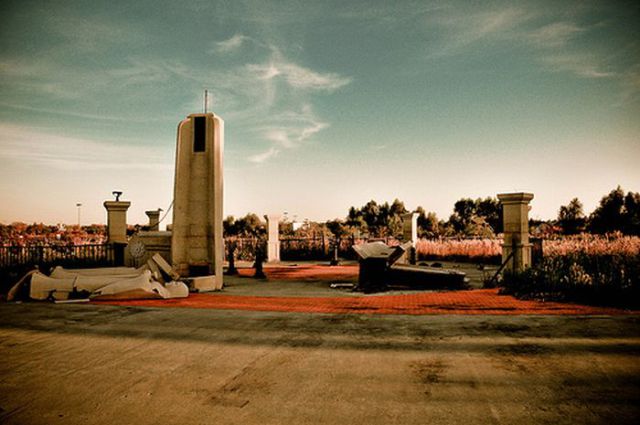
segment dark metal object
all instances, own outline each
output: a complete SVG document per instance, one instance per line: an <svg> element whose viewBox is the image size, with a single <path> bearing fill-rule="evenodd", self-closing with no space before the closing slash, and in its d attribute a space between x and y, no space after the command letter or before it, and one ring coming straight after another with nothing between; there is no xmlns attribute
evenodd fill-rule
<svg viewBox="0 0 640 425"><path fill-rule="evenodd" d="M339 239L335 239L333 243L333 257L330 262L330 266L335 266L339 265L338 251L339 243Z"/></svg>
<svg viewBox="0 0 640 425"><path fill-rule="evenodd" d="M256 246L255 261L253 266L255 270L254 277L255 278L263 279L267 277L266 276L263 270L263 264L266 258L265 251L263 243L258 243Z"/></svg>
<svg viewBox="0 0 640 425"><path fill-rule="evenodd" d="M228 252L228 262L229 264L228 269L226 273L228 275L237 275L238 271L236 267L235 266L235 255L236 245L235 241L233 241L229 243Z"/></svg>
<svg viewBox="0 0 640 425"><path fill-rule="evenodd" d="M534 266L539 265L543 258L543 238L530 238L530 242L532 243L532 265Z"/></svg>
<svg viewBox="0 0 640 425"><path fill-rule="evenodd" d="M125 264L125 249L127 245L127 243L123 243L115 242L113 244L114 266L124 266Z"/></svg>
<svg viewBox="0 0 640 425"><path fill-rule="evenodd" d="M113 191L112 193L115 197L116 198L115 201L118 202L120 197L123 193L122 191Z"/></svg>
<svg viewBox="0 0 640 425"><path fill-rule="evenodd" d="M512 250L505 260L498 269L487 285L488 287L492 287L492 285L494 285L498 275L501 273L504 268L513 257L514 255L514 250Z"/></svg>

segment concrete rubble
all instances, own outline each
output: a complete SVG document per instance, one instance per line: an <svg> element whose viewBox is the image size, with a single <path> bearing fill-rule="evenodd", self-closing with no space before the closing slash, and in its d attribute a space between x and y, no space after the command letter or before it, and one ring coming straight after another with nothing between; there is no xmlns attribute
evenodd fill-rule
<svg viewBox="0 0 640 425"><path fill-rule="evenodd" d="M66 269L59 266L54 268L48 276L37 270L31 271L12 287L8 294L7 301L13 301L23 298L27 298L32 300L61 302L77 300L156 299L185 298L189 296L189 288L184 282L178 281L178 275L166 262L153 256L146 264L139 268L125 267L112 267L88 269Z"/></svg>
<svg viewBox="0 0 640 425"><path fill-rule="evenodd" d="M359 259L359 276L356 290L367 292L373 292L385 290L392 284L401 284L407 286L439 288L443 287L456 288L464 288L468 281L465 273L454 270L445 270L422 266L403 264L396 264L412 246L412 241L392 247L382 242L375 242L358 245L354 245L353 248Z"/></svg>

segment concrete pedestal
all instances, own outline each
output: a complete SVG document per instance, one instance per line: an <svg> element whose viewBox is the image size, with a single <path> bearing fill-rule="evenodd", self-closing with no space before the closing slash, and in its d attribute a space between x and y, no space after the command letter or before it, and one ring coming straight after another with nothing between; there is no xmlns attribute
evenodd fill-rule
<svg viewBox="0 0 640 425"><path fill-rule="evenodd" d="M159 208L158 210L154 210L146 211L145 212L149 219L148 228L149 226L149 231L158 231L159 229L159 219L161 210Z"/></svg>
<svg viewBox="0 0 640 425"><path fill-rule="evenodd" d="M531 249L532 245L529 241L529 227L528 222L529 202L533 199L534 195L530 193L514 193L498 194L498 198L502 204L503 208L503 219L504 237L502 255L502 261L505 262L511 255L512 257L506 265L505 270L509 272L520 272L531 266Z"/></svg>
<svg viewBox="0 0 640 425"><path fill-rule="evenodd" d="M279 228L280 215L274 214L270 214L265 216L267 223L267 232L268 236L267 247L267 262L269 263L280 262L280 251Z"/></svg>
<svg viewBox="0 0 640 425"><path fill-rule="evenodd" d="M126 213L131 204L129 201L105 201L103 204L107 211L107 213L108 243L127 243L127 238L126 234L127 228L127 224Z"/></svg>

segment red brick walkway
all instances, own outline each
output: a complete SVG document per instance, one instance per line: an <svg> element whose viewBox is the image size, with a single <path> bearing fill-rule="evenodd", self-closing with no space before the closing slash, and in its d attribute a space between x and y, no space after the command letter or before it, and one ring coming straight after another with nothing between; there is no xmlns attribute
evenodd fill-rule
<svg viewBox="0 0 640 425"><path fill-rule="evenodd" d="M637 314L639 313L616 309L561 303L519 300L511 296L499 295L497 289L433 292L419 292L403 295L375 295L352 297L270 297L227 295L218 293L200 294L191 294L187 299L155 300L104 301L99 303L124 306L165 307L288 312L350 314L394 314L427 315L445 314L468 315L488 314L493 315L608 315ZM320 265L296 265L264 268L269 279L285 281L329 281L352 280L357 276L358 266L352 265L331 267ZM238 269L242 277L253 276L254 269Z"/></svg>
<svg viewBox="0 0 640 425"><path fill-rule="evenodd" d="M429 293L422 292L404 295L383 295L352 297L328 297L324 298L296 297L273 297L239 296L216 294L193 294L185 299L156 300L106 301L100 303L127 306L156 307L171 307L289 312L311 313L360 314L394 314L427 315L443 314L472 315L486 314L493 315L618 315L639 313L622 310L562 303L519 300L511 296L499 295L497 289L484 289L480 290L456 291Z"/></svg>

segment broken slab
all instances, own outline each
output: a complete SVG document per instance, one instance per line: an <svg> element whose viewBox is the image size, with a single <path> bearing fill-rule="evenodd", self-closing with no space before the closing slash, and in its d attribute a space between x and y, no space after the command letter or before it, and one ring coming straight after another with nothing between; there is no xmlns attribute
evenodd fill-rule
<svg viewBox="0 0 640 425"><path fill-rule="evenodd" d="M183 282L173 281L164 285L153 279L151 270L145 269L136 276L122 275L77 275L58 268L57 277L47 276L36 270L29 272L15 285L11 288L9 301L14 301L22 291L28 287L28 295L30 299L43 301L48 300L61 301L88 298L99 300L112 299L147 299L160 298L164 299L188 297L189 289Z"/></svg>
<svg viewBox="0 0 640 425"><path fill-rule="evenodd" d="M168 294L163 286L157 282L151 280L151 274L149 270L137 277L117 281L94 291L88 298L98 300L133 299L147 299L160 298L164 299L168 297Z"/></svg>
<svg viewBox="0 0 640 425"><path fill-rule="evenodd" d="M203 276L195 277L184 279L188 285L189 289L195 292L207 292L219 290L221 289L221 283L217 276L213 275L209 275L207 276Z"/></svg>
<svg viewBox="0 0 640 425"><path fill-rule="evenodd" d="M171 280L176 280L180 279L180 276L171 266L160 254L156 253L151 259L153 261L157 264L161 271L165 273Z"/></svg>
<svg viewBox="0 0 640 425"><path fill-rule="evenodd" d="M149 259L146 264L147 266L151 272L153 278L157 281L164 284L165 282L163 275L161 271L156 262L151 259Z"/></svg>
<svg viewBox="0 0 640 425"><path fill-rule="evenodd" d="M359 258L359 274L357 290L368 292L373 292L386 289L392 283L399 283L423 286L464 287L466 282L464 273L457 271L435 269L403 264L394 264L404 256L408 249L413 246L410 241L398 246L391 247L381 242L375 242L352 246Z"/></svg>
<svg viewBox="0 0 640 425"><path fill-rule="evenodd" d="M421 266L404 264L397 264L389 269L387 275L389 284L417 287L442 288L460 289L467 287L468 281L465 273L457 270L451 270Z"/></svg>
<svg viewBox="0 0 640 425"><path fill-rule="evenodd" d="M11 287L7 295L7 301L11 302L15 300L20 297L22 290L31 278L32 275L39 272L38 268L30 271L26 274L15 284Z"/></svg>
<svg viewBox="0 0 640 425"><path fill-rule="evenodd" d="M353 248L360 260L375 259L384 259L389 267L391 266L400 259L411 246L411 241L397 246L392 247L380 241L375 242L367 243L359 245L354 245Z"/></svg>
<svg viewBox="0 0 640 425"><path fill-rule="evenodd" d="M138 276L148 269L146 267L137 268L119 267L111 268L107 267L100 269L101 268L89 269L66 269L60 266L56 266L53 270L50 275L51 278L58 278L62 279L67 278L73 278L81 276L86 277L104 277L129 278Z"/></svg>
<svg viewBox="0 0 640 425"><path fill-rule="evenodd" d="M164 286L168 294L168 298L187 298L189 295L189 289L185 283L181 282L172 281L165 284Z"/></svg>
<svg viewBox="0 0 640 425"><path fill-rule="evenodd" d="M359 258L359 275L358 284L356 289L366 292L373 292L383 290L387 285L387 273L389 268L404 255L407 249L411 247L410 242L397 246L391 247L382 242L379 241L352 246Z"/></svg>
<svg viewBox="0 0 640 425"><path fill-rule="evenodd" d="M47 300L52 298L56 300L65 300L69 298L69 294L73 292L76 278L57 279L49 277L39 272L31 274L31 280L29 292L29 298L36 300Z"/></svg>

